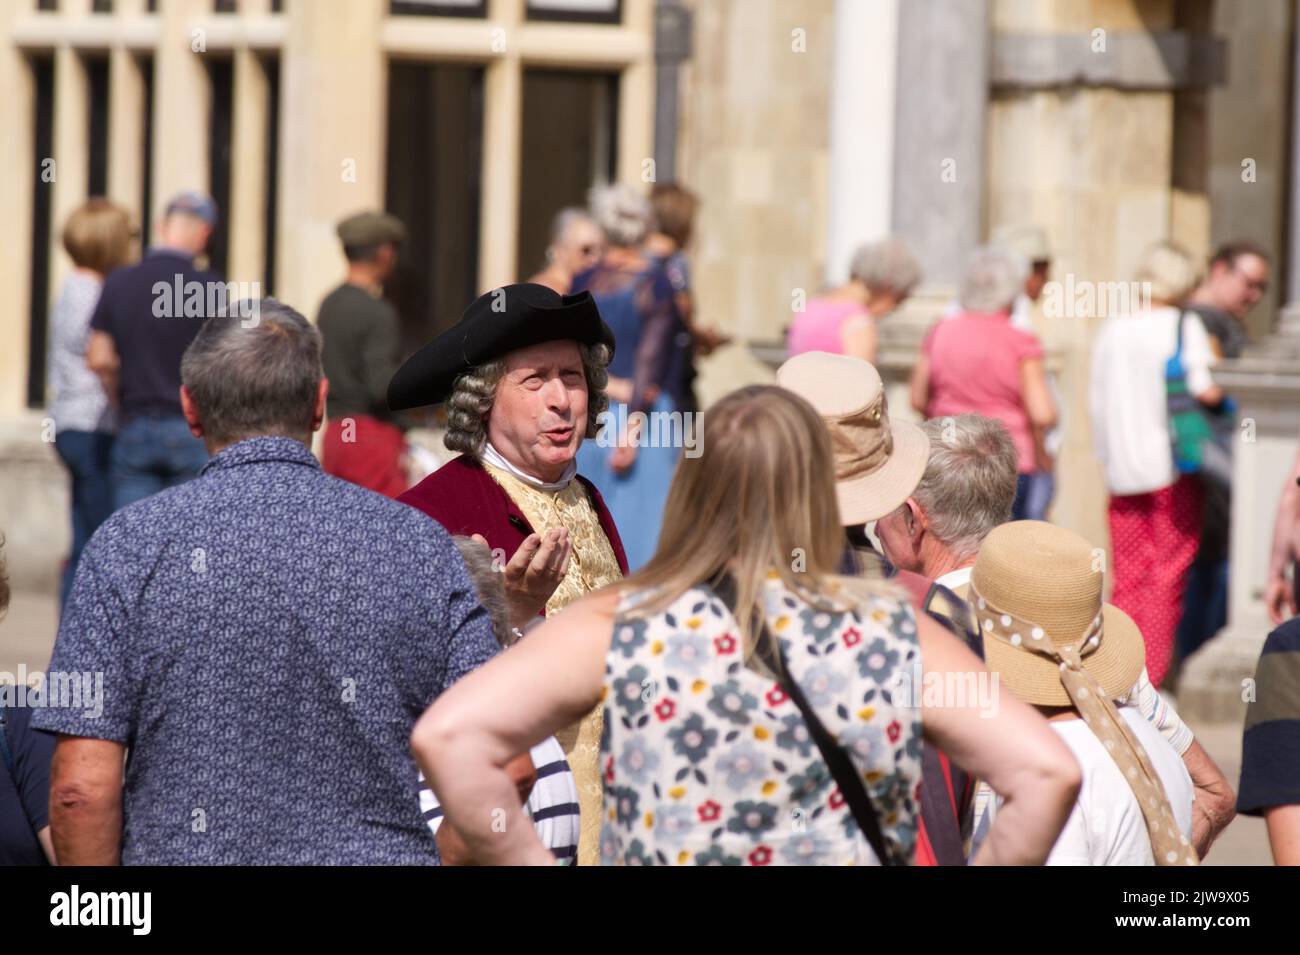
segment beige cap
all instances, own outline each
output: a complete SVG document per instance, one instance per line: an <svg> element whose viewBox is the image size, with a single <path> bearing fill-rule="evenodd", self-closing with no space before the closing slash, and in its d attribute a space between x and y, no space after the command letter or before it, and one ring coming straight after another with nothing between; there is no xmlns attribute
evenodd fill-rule
<svg viewBox="0 0 1300 955"><path fill-rule="evenodd" d="M863 360L848 356L815 351L802 353L786 361L777 371L778 384L808 400L822 417L831 435L836 473L836 485L842 524L848 526L866 523L884 517L905 502L920 481L928 460L930 445L923 429L909 422L890 422L883 383L875 367Z"/></svg>
<svg viewBox="0 0 1300 955"><path fill-rule="evenodd" d="M351 247L362 247L379 245L386 242L401 243L406 238L406 230L402 222L395 216L381 212L362 212L342 220L337 227L337 233L343 245Z"/></svg>

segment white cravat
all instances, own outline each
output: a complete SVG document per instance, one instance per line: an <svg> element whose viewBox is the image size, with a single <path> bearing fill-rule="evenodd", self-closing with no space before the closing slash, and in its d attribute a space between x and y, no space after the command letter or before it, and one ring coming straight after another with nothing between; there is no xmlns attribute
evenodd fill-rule
<svg viewBox="0 0 1300 955"><path fill-rule="evenodd" d="M497 451L491 443L486 442L481 456L483 462L511 474L528 485L541 490L550 491L564 490L575 477L577 469L576 460L569 462L560 480L553 483L545 482L523 471L507 460Z"/></svg>

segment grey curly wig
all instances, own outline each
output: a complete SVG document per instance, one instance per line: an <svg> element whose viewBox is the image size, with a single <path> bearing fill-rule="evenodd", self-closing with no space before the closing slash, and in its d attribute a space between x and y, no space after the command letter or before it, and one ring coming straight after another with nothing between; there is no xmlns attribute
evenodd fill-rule
<svg viewBox="0 0 1300 955"><path fill-rule="evenodd" d="M444 445L450 450L478 456L487 442L487 420L501 379L505 370L504 358L479 365L462 374L455 380L451 396L447 399L448 429L444 437ZM607 367L612 357L611 349L601 343L591 346L579 344L588 392L588 421L584 436L589 439L596 437L598 416L608 408L609 401L605 391L608 380Z"/></svg>

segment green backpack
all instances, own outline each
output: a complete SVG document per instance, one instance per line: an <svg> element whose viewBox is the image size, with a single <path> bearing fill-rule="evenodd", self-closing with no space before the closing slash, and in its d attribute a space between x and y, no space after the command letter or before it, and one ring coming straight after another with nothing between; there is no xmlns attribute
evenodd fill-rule
<svg viewBox="0 0 1300 955"><path fill-rule="evenodd" d="M1182 356L1183 346L1183 327L1188 314L1183 311L1178 320L1176 350L1166 363L1165 385L1169 430L1173 460L1176 470L1183 474L1201 473L1205 463L1205 445L1214 440L1214 433L1204 407L1189 390Z"/></svg>

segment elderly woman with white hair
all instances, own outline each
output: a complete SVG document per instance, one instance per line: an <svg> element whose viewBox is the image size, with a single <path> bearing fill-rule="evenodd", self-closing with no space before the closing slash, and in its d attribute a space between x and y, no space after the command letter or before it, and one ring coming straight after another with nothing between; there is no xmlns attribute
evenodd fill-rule
<svg viewBox="0 0 1300 955"><path fill-rule="evenodd" d="M897 309L909 296L921 278L920 265L902 240L890 237L862 245L856 251L851 262L849 280L844 284L808 301L802 311L797 314L788 331L787 348L789 357L812 351L845 354L874 364L877 348L877 322Z"/></svg>
<svg viewBox="0 0 1300 955"><path fill-rule="evenodd" d="M1180 306L1197 285L1197 270L1190 255L1173 243L1159 242L1145 251L1135 277L1150 305L1105 319L1094 342L1091 370L1090 405L1094 442L1110 494L1108 509L1114 577L1113 603L1132 616L1143 634L1151 680L1159 687L1171 660L1174 636L1181 614L1187 572L1197 552L1201 526L1201 487L1194 475L1178 473L1173 457L1166 389L1167 365L1176 352L1180 354L1187 392L1207 408L1223 401L1223 391L1215 385L1209 371L1216 359L1200 317Z"/></svg>
<svg viewBox="0 0 1300 955"><path fill-rule="evenodd" d="M607 236L608 250L594 267L574 277L573 292L589 291L615 338L614 356L607 369L609 412L597 441L584 444L578 454L578 467L599 488L620 532L632 571L647 562L655 550L668 489L681 449L658 439L666 433L685 436L684 427L662 428L676 410L670 386L681 378L683 356L675 341L685 328L675 302L675 290L666 268L641 248L653 222L649 200L630 186L618 184L594 188L590 196L591 215Z"/></svg>
<svg viewBox="0 0 1300 955"><path fill-rule="evenodd" d="M1045 433L1057 423L1057 410L1046 375L1042 345L1036 336L1013 326L1011 310L1024 287L1026 264L1017 254L996 245L975 250L960 289L958 313L933 325L923 341L921 355L910 378L913 408L930 419L972 413L999 420L1007 427L1016 449L1018 477L1013 519L1023 519L1030 479L1046 456L1044 445Z"/></svg>

